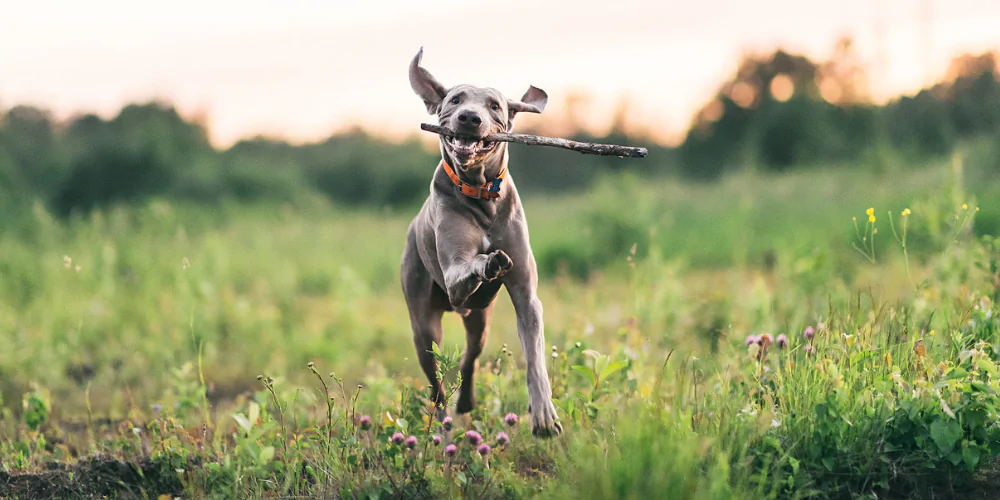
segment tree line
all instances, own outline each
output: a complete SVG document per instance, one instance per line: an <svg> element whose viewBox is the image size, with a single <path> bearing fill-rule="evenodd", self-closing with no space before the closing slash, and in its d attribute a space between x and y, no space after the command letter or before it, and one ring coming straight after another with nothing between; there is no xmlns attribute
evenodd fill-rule
<svg viewBox="0 0 1000 500"><path fill-rule="evenodd" d="M599 175L625 168L647 175L674 175L707 181L743 167L780 171L811 165L828 165L930 157L948 154L960 141L981 137L1000 137L1000 71L995 53L958 56L940 81L912 96L901 96L882 104L873 103L867 91L866 74L848 40L843 40L829 60L817 61L781 50L745 56L734 74L719 86L714 98L696 114L681 145L666 147L617 125L601 138L579 130L570 135L572 139L644 146L651 150L647 160L625 164L621 159L582 155L555 149L510 145L518 159L517 174L519 189L526 192L572 190L588 187ZM393 143L357 130L339 133L319 142L299 145L262 137L249 138L223 150L212 147L203 124L183 117L167 102L130 103L109 120L90 114L57 123L46 110L21 105L0 112L0 213L11 215L40 200L53 213L63 216L115 203L133 203L156 195L211 204L225 198L240 201L289 201L308 194L320 194L341 205L384 207L412 206L424 199L437 157L415 138Z"/></svg>

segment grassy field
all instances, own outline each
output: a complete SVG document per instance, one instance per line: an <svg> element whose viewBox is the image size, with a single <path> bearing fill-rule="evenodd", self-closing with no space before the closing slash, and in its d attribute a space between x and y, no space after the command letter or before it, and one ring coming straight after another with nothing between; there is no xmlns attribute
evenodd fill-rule
<svg viewBox="0 0 1000 500"><path fill-rule="evenodd" d="M512 306L502 293L478 380L479 406L447 432L431 421L397 274L402 242L413 211L362 212L309 203L296 206L181 206L162 201L60 222L38 207L32 220L0 236L0 328L5 334L0 360L0 496L235 497L312 496L366 498L461 496L473 498L565 497L616 498L780 498L929 495L983 497L997 478L1000 328L993 310L1000 293L997 243L1000 185L964 170L958 160L921 168L877 173L845 168L771 176L744 174L707 186L615 176L585 194L525 200L539 266L554 393L566 433L556 441L536 441L520 426L503 423L509 412L526 419L527 398ZM447 316L441 360L453 365L465 340L458 317ZM481 456L465 432L472 428L493 446L500 430L510 439ZM432 441L435 434L458 445L452 457ZM414 449L390 441L397 431L417 439Z"/></svg>

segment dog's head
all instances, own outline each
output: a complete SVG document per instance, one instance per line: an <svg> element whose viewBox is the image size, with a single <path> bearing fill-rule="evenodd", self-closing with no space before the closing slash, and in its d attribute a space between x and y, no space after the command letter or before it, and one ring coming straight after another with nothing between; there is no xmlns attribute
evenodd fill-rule
<svg viewBox="0 0 1000 500"><path fill-rule="evenodd" d="M480 138L499 132L510 132L516 114L522 112L542 113L547 102L547 93L531 85L520 101L508 99L497 90L464 84L447 88L436 80L427 70L420 66L422 47L410 63L409 78L412 89L423 101L429 114L437 114L439 125L464 135ZM461 169L467 171L496 158L502 158L506 148L506 143L455 139L441 136L442 150L454 160Z"/></svg>

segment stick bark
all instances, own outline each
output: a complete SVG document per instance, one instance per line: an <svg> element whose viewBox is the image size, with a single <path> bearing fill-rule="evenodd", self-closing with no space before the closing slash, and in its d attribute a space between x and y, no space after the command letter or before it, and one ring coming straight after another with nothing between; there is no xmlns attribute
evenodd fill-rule
<svg viewBox="0 0 1000 500"><path fill-rule="evenodd" d="M560 138L554 138L528 134L508 133L498 133L490 135L481 139L458 134L448 129L433 124L421 123L421 129L430 132L449 137L474 139L498 142L506 142L555 147L566 149L586 154L638 158L644 158L648 152L646 148L616 145L583 142Z"/></svg>

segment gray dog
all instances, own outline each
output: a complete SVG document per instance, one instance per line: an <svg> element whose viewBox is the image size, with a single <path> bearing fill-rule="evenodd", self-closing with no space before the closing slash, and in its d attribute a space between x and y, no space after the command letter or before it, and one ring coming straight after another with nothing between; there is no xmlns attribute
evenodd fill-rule
<svg viewBox="0 0 1000 500"><path fill-rule="evenodd" d="M419 362L431 384L431 397L438 409L437 416L440 420L448 413L431 342L441 345L443 312L454 311L462 316L466 333L466 350L460 363L461 383L456 410L459 414L470 412L475 405L474 374L488 335L495 299L501 287L505 285L516 312L518 332L525 358L530 417L533 435L547 437L562 433L553 403L546 367L542 304L537 295L537 273L524 212L512 178L508 171L507 143L453 139L441 135L440 148L442 158L433 175L429 196L409 227L401 262L401 282L409 313ZM510 131L517 112L541 113L548 99L545 92L531 85L520 101L509 100L495 89L463 85L446 88L421 66L422 47L410 63L409 78L412 89L423 100L429 114L437 114L439 125L468 136L481 138L493 133Z"/></svg>

